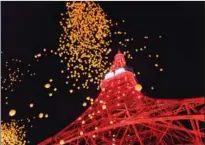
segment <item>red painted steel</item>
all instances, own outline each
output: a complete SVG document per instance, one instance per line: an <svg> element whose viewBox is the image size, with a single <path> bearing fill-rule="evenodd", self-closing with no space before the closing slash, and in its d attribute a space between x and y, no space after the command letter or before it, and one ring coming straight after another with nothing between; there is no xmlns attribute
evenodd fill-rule
<svg viewBox="0 0 205 145"><path fill-rule="evenodd" d="M154 99L146 96L139 91L137 91L135 87L138 83L135 78L132 72L126 70L108 79L102 80L101 85L102 90L98 97L95 99L94 104L89 107L83 114L72 123L54 136L47 139L38 145L46 145L50 144L54 145L65 144L78 145L82 144L101 145L200 145L204 144L204 130L203 126L205 125L204 115L205 111L205 102L204 97L199 97L188 99ZM118 52L112 65L110 71L114 71L125 66L126 64L123 54Z"/></svg>

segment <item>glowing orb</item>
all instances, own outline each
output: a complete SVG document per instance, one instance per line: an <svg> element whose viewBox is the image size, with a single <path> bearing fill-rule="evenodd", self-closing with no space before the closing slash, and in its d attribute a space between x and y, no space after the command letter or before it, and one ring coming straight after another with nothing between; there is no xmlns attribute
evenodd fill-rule
<svg viewBox="0 0 205 145"><path fill-rule="evenodd" d="M64 140L60 140L60 145L64 145L65 144Z"/></svg>
<svg viewBox="0 0 205 145"><path fill-rule="evenodd" d="M82 124L85 124L85 121L83 119Z"/></svg>
<svg viewBox="0 0 205 145"><path fill-rule="evenodd" d="M54 91L57 91L57 88L54 88Z"/></svg>
<svg viewBox="0 0 205 145"><path fill-rule="evenodd" d="M83 131L80 131L80 135L83 135Z"/></svg>
<svg viewBox="0 0 205 145"><path fill-rule="evenodd" d="M39 118L43 118L44 116L44 114L43 113L39 113Z"/></svg>
<svg viewBox="0 0 205 145"><path fill-rule="evenodd" d="M85 102L83 102L83 106L86 107L87 105L87 103Z"/></svg>
<svg viewBox="0 0 205 145"><path fill-rule="evenodd" d="M48 83L43 86L48 89L48 87L49 89L51 85Z"/></svg>
<svg viewBox="0 0 205 145"><path fill-rule="evenodd" d="M142 86L139 84L138 83L135 87L135 88L137 91L141 91L142 90Z"/></svg>
<svg viewBox="0 0 205 145"><path fill-rule="evenodd" d="M106 109L106 105L103 105L102 108L104 111Z"/></svg>
<svg viewBox="0 0 205 145"><path fill-rule="evenodd" d="M158 64L156 62L155 67L158 67Z"/></svg>
<svg viewBox="0 0 205 145"><path fill-rule="evenodd" d="M33 108L34 104L32 103L30 103L29 106L31 108Z"/></svg>
<svg viewBox="0 0 205 145"><path fill-rule="evenodd" d="M15 109L11 109L9 112L9 116L11 116L11 117L15 115L16 114L16 110Z"/></svg>
<svg viewBox="0 0 205 145"><path fill-rule="evenodd" d="M49 93L50 98L52 96L54 95L51 93Z"/></svg>
<svg viewBox="0 0 205 145"><path fill-rule="evenodd" d="M73 93L73 90L71 89L68 91L71 93Z"/></svg>
<svg viewBox="0 0 205 145"><path fill-rule="evenodd" d="M45 114L45 118L48 118L48 114Z"/></svg>
<svg viewBox="0 0 205 145"><path fill-rule="evenodd" d="M86 100L90 100L90 97L86 97Z"/></svg>

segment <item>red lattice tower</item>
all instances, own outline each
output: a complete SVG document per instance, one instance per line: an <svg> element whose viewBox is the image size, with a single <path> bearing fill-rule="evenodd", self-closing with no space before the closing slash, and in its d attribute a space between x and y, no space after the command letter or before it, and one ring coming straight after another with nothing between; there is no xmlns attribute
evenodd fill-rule
<svg viewBox="0 0 205 145"><path fill-rule="evenodd" d="M55 145L64 144L79 145L77 144L108 145L202 145L204 142L204 128L201 127L205 125L204 117L205 109L204 97L200 97L189 99L174 99L170 100L160 99L154 99L146 96L141 93L137 84L138 84L132 72L125 69L124 68L126 64L123 54L118 52L112 65L110 71L101 82L101 92L94 102L83 114L72 123L57 134L38 144L41 145L45 145L50 144Z"/></svg>

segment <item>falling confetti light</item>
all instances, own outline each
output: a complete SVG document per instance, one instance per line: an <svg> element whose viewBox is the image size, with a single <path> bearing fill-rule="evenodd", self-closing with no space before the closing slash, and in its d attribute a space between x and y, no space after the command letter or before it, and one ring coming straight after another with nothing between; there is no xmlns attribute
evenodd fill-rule
<svg viewBox="0 0 205 145"><path fill-rule="evenodd" d="M27 75L28 76L34 76L37 74L31 71L31 65L29 64L23 63L23 61L19 59L14 59L14 58L9 61L6 61L3 67L5 73L2 74L2 78L1 79L2 85L1 89L4 91L9 91L13 92L14 90L14 86L22 82L23 76Z"/></svg>
<svg viewBox="0 0 205 145"><path fill-rule="evenodd" d="M16 114L16 110L15 109L11 109L9 112L9 116L11 116L11 117L15 115Z"/></svg>
<svg viewBox="0 0 205 145"><path fill-rule="evenodd" d="M87 103L85 102L83 102L83 107L86 107L87 105Z"/></svg>
<svg viewBox="0 0 205 145"><path fill-rule="evenodd" d="M158 67L158 64L156 62L155 67Z"/></svg>
<svg viewBox="0 0 205 145"><path fill-rule="evenodd" d="M8 123L9 122L1 122L1 144L4 145L26 145L26 142L28 141L25 140L26 134L25 130L25 126L19 126L15 120L12 120L12 121Z"/></svg>
<svg viewBox="0 0 205 145"><path fill-rule="evenodd" d="M45 118L48 118L48 114L45 114Z"/></svg>
<svg viewBox="0 0 205 145"><path fill-rule="evenodd" d="M44 114L43 113L39 113L39 118L43 118L44 116Z"/></svg>
<svg viewBox="0 0 205 145"><path fill-rule="evenodd" d="M29 105L30 108L33 108L34 106L33 102L32 104L31 102Z"/></svg>
<svg viewBox="0 0 205 145"><path fill-rule="evenodd" d="M46 83L44 87L48 89L49 88L52 86L48 83L47 84Z"/></svg>
<svg viewBox="0 0 205 145"><path fill-rule="evenodd" d="M135 88L137 91L141 91L142 90L142 86L139 84L138 83L135 87Z"/></svg>
<svg viewBox="0 0 205 145"><path fill-rule="evenodd" d="M65 145L64 140L60 140L60 145L64 145L64 143Z"/></svg>

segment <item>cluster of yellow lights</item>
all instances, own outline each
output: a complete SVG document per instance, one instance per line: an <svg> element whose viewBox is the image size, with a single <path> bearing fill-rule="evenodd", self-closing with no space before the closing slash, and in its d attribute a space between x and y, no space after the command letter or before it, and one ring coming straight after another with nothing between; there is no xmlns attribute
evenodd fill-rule
<svg viewBox="0 0 205 145"><path fill-rule="evenodd" d="M61 73L68 73L66 84L72 83L74 87L68 92L73 93L73 88L80 89L83 88L88 89L90 84L98 84L102 78L105 71L107 71L109 65L108 60L108 54L112 51L109 48L111 42L110 37L111 39L111 34L110 30L111 24L111 20L108 20L106 15L101 7L94 2L88 1L86 2L66 2L67 13L62 13L62 20L59 22L63 29L63 33L61 35L59 39L59 47L57 51L58 54L61 59L61 63L66 63L66 70L61 70Z"/></svg>
<svg viewBox="0 0 205 145"><path fill-rule="evenodd" d="M27 141L25 140L26 134L25 129L24 131L25 126L19 126L15 120L13 120L9 123L5 122L1 122L1 145L26 145Z"/></svg>
<svg viewBox="0 0 205 145"><path fill-rule="evenodd" d="M128 38L127 36L127 32L119 31L120 30L114 32L115 35L119 35L123 37L122 38L121 41L118 42L120 46L125 48L126 49L128 45L128 43L134 40L134 38ZM129 50L125 51L127 52L124 52L126 58L130 59L134 59L133 58ZM117 26L120 24L116 23L113 25ZM125 21L126 20L122 20L123 24Z"/></svg>
<svg viewBox="0 0 205 145"><path fill-rule="evenodd" d="M4 66L5 66L7 73L6 71L6 76L3 76L2 79L2 84L1 89L6 91L10 91L13 92L14 90L14 85L18 83L21 83L22 81L22 76L24 76L26 72L29 76L33 76L37 74L30 72L32 71L28 68L30 68L30 64L29 63L26 70L22 70L22 66L25 66L25 64L21 62L23 61L19 59L11 59L11 62L6 61Z"/></svg>
<svg viewBox="0 0 205 145"><path fill-rule="evenodd" d="M94 99L88 96L87 98L86 96L86 100L91 102L90 103L92 106L94 102ZM82 106L85 107L87 106L87 102L83 102Z"/></svg>
<svg viewBox="0 0 205 145"><path fill-rule="evenodd" d="M51 88L51 84L53 81L53 79L49 79L49 83L46 83L44 86L44 88L48 89ZM49 95L48 93L49 97L53 96L53 93L49 93ZM57 90L57 88L53 88L53 91L56 92Z"/></svg>
<svg viewBox="0 0 205 145"><path fill-rule="evenodd" d="M57 51L56 53L55 51L51 49L52 50L47 50L45 47L42 52L35 54L34 57L37 61L38 62L39 62L40 58L44 56L55 55L57 55Z"/></svg>

